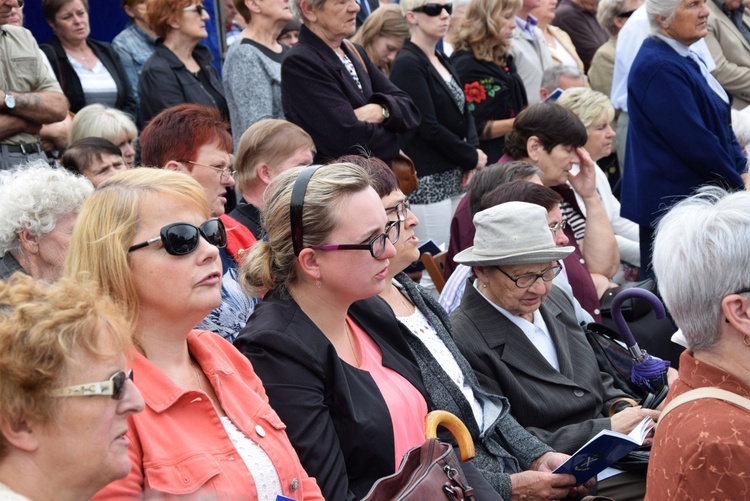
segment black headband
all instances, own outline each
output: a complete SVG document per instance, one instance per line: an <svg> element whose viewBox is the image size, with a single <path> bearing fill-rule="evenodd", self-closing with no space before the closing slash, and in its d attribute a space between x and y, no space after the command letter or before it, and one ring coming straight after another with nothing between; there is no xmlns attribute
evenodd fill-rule
<svg viewBox="0 0 750 501"><path fill-rule="evenodd" d="M298 257L303 247L303 213L304 199L307 187L311 178L314 174L322 165L311 165L306 167L298 174L293 187L290 204L290 214L291 232L294 254Z"/></svg>

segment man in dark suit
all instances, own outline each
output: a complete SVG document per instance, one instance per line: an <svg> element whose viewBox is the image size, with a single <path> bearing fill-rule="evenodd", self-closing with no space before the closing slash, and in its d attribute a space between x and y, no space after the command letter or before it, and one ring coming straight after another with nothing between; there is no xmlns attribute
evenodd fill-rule
<svg viewBox="0 0 750 501"><path fill-rule="evenodd" d="M362 25L367 17L375 10L379 7L379 0L355 0L360 7L360 11L356 14L356 24L357 30Z"/></svg>

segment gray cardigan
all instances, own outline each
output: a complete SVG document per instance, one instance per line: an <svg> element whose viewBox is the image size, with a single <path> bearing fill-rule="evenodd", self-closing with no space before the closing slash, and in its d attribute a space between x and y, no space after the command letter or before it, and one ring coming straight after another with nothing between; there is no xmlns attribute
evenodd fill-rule
<svg viewBox="0 0 750 501"><path fill-rule="evenodd" d="M281 58L286 49L277 55L267 49L258 47L255 43L243 43L243 39L239 39L228 48L223 70L223 85L229 109L235 152L242 135L250 126L264 118L284 119L281 101Z"/></svg>
<svg viewBox="0 0 750 501"><path fill-rule="evenodd" d="M468 362L461 354L453 339L449 317L445 311L430 294L414 282L403 272L394 277L411 300L427 319L455 359L477 398L482 402L485 420L488 424L483 435L480 431L470 404L461 390L444 371L427 347L403 324L399 323L408 344L418 363L426 389L436 408L446 410L458 416L468 428L475 443L476 457L473 461L474 465L498 493L505 499L511 499L511 487L510 474L526 470L534 460L552 449L524 429L510 414L510 406L506 398L483 391Z"/></svg>

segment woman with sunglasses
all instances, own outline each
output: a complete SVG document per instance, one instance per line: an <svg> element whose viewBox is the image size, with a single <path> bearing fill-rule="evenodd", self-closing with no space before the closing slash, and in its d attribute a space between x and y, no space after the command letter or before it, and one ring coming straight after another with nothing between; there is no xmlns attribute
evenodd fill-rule
<svg viewBox="0 0 750 501"><path fill-rule="evenodd" d="M452 5L445 0L426 3L422 0L403 0L400 5L411 28L411 39L407 40L393 63L390 76L392 82L410 96L423 116L419 127L399 136L401 148L414 161L419 181L419 188L409 195L415 213L425 224L415 230L422 241L433 239L438 245L449 242L449 223L464 192L464 188L473 172L486 164L487 156L479 148L477 134L459 78L446 56L436 49L438 43L448 30Z"/></svg>
<svg viewBox="0 0 750 501"><path fill-rule="evenodd" d="M110 482L127 475L132 470L127 451L131 446L124 435L128 428L126 419L144 409L144 401L133 382L133 372L125 368L131 345L128 326L115 304L98 293L95 284L63 279L52 285L46 285L18 272L7 282L0 282L0 438L0 499L8 501L85 500Z"/></svg>
<svg viewBox="0 0 750 501"><path fill-rule="evenodd" d="M138 92L140 100L139 128L143 128L148 122L162 110L179 104L190 103L213 107L220 111L224 120L229 121L229 110L220 78L212 63L212 56L208 48L198 44L208 36L206 24L210 17L206 8L195 0L148 0L146 14L151 28L158 37L153 55L147 60L139 77Z"/></svg>
<svg viewBox="0 0 750 501"><path fill-rule="evenodd" d="M306 471L317 479L326 500L361 499L378 479L393 473L407 450L424 442L424 419L431 406L417 367L390 308L378 295L386 286L389 260L395 256L394 243L399 240L400 222L388 220L377 193L370 187L368 175L359 167L346 163L292 169L278 176L270 186L263 216L268 239L255 244L240 273L247 292L267 293L234 343L252 362L263 382L271 403L287 425L287 431ZM489 492L488 500L498 497L474 469L477 478L468 481L479 493Z"/></svg>
<svg viewBox="0 0 750 501"><path fill-rule="evenodd" d="M211 217L204 191L198 183L184 174L162 170L141 168L127 171L106 180L86 202L74 231L65 272L70 276L89 275L128 315L136 348L130 365L141 378L140 388L146 403L145 412L129 420L131 473L98 493L97 499L173 498L275 500L277 495L299 500L321 500L316 482L305 474L284 430L284 425L268 403L261 382L246 359L221 337L207 331L193 330L194 326L221 302L221 267L218 249L227 243L222 221Z"/></svg>

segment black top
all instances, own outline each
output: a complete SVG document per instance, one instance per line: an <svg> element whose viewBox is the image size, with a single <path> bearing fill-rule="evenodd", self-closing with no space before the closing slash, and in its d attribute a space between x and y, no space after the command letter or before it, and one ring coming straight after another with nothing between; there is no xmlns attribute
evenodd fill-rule
<svg viewBox="0 0 750 501"><path fill-rule="evenodd" d="M390 76L392 82L410 96L418 108L422 118L420 125L415 129L399 136L400 147L413 159L419 176L430 175L459 168L463 171L471 170L476 166L478 158L476 150L478 146L477 132L466 101L459 107L449 87L421 49L407 40L392 65ZM459 77L446 57L440 52L436 52L437 57L460 86Z"/></svg>
<svg viewBox="0 0 750 501"><path fill-rule="evenodd" d="M477 59L471 51L459 50L453 54L451 60L459 76L467 98L468 106L472 113L475 121L477 133L481 136L489 120L500 120L513 118L519 114L528 104L525 88L510 54L506 55L506 63L503 67L493 62ZM504 155L504 136L489 140L480 140L480 148L488 155L488 164L495 163Z"/></svg>
<svg viewBox="0 0 750 501"><path fill-rule="evenodd" d="M280 44L282 48L281 52L277 53L273 51L267 47L251 39L243 38L240 43L250 45L256 48L260 51L267 57L275 62L280 64L282 60L283 55L290 49L287 45Z"/></svg>
<svg viewBox="0 0 750 501"><path fill-rule="evenodd" d="M419 112L409 96L390 82L387 78L369 59L362 47L354 46L367 67L362 67L357 56L343 43L342 48L352 62L362 86L361 91L338 56L324 41L303 25L300 31L299 43L292 47L283 58L281 70L282 105L286 119L299 126L311 136L317 149L316 164L348 154L362 154L363 149L388 163L399 154L397 134L406 132L416 127L420 119ZM378 124L359 121L353 110L370 103L379 104L388 108L391 117Z"/></svg>
<svg viewBox="0 0 750 501"><path fill-rule="evenodd" d="M190 72L183 63L169 48L164 45L163 40L157 40L153 54L146 62L139 78L138 93L140 97L140 107L139 126L143 127L156 115L164 109L183 103L191 103L218 108L225 120L229 121L229 113L222 86L217 71L211 64L212 56L209 49L202 45L197 45L192 54L200 67L199 75Z"/></svg>
<svg viewBox="0 0 750 501"><path fill-rule="evenodd" d="M70 63L58 37L54 36L48 43L40 46L50 62L56 77L63 91L69 102L71 112L76 113L82 108L91 103L87 103L79 77ZM87 44L109 72L117 87L116 108L135 117L136 113L136 103L133 90L120 58L113 47L109 43L86 39Z"/></svg>
<svg viewBox="0 0 750 501"><path fill-rule="evenodd" d="M256 239L260 240L263 235L263 230L261 224L260 217L261 217L259 209L253 205L246 202L243 199L229 215L249 229Z"/></svg>

